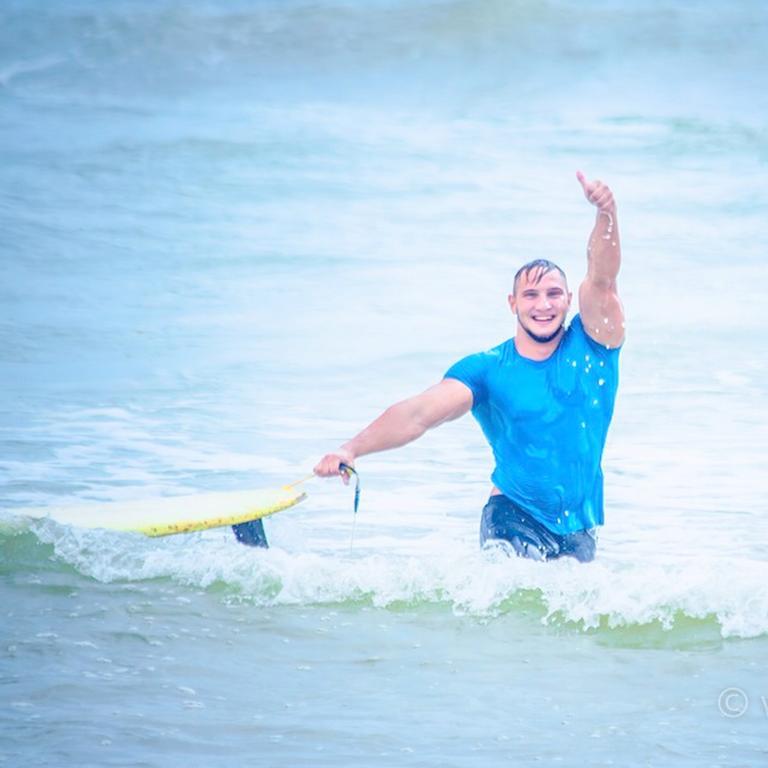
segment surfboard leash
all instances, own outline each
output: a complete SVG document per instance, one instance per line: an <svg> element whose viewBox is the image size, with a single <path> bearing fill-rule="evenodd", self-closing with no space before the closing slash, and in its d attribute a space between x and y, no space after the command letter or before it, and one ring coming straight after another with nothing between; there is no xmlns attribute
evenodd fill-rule
<svg viewBox="0 0 768 768"><path fill-rule="evenodd" d="M340 472L344 474L349 478L354 475L355 481L355 486L353 506L353 523L350 544L350 550L353 548L355 529L360 500L360 480L358 472L351 466L342 462L339 466ZM316 477L313 473L284 486L285 489L290 489L302 484Z"/></svg>
<svg viewBox="0 0 768 768"><path fill-rule="evenodd" d="M354 514L357 514L359 508L360 494L360 482L359 475L354 468L342 462L339 466L340 472L348 476L354 475L355 479L355 489L353 507ZM302 484L316 477L317 476L313 473L282 487L285 489L290 489Z"/></svg>
<svg viewBox="0 0 768 768"><path fill-rule="evenodd" d="M285 489L290 489L302 484L316 477L313 473L291 483L287 484L282 487Z"/></svg>
<svg viewBox="0 0 768 768"><path fill-rule="evenodd" d="M353 507L353 522L350 541L350 552L353 550L354 540L356 526L357 514L359 506L360 494L360 480L359 475L354 468L344 463L341 463L339 469L349 477L354 474L355 480L355 487Z"/></svg>
<svg viewBox="0 0 768 768"><path fill-rule="evenodd" d="M360 494L360 481L358 472L352 467L342 462L339 467L340 471L346 474L347 476L354 475L355 479L355 488L353 510L355 515L357 514L359 506Z"/></svg>

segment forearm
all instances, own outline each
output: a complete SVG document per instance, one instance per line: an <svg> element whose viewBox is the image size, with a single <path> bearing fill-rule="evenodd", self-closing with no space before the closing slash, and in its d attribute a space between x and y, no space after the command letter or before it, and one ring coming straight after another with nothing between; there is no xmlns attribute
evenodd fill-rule
<svg viewBox="0 0 768 768"><path fill-rule="evenodd" d="M357 435L340 448L356 458L368 454L400 447L420 437L426 430L426 425L419 420L417 410L411 400L405 400L390 407L375 420Z"/></svg>
<svg viewBox="0 0 768 768"><path fill-rule="evenodd" d="M617 278L621 261L621 251L616 207L615 204L606 209L597 211L595 225L590 236L587 250L588 260L588 273L591 280L606 287L613 286Z"/></svg>
<svg viewBox="0 0 768 768"><path fill-rule="evenodd" d="M616 207L610 188L599 181L588 182L582 173L578 171L577 176L588 200L597 207L596 221L588 245L588 273L579 290L579 312L587 334L594 340L610 348L622 345L624 338L624 313L617 287L617 280L621 259L621 252Z"/></svg>
<svg viewBox="0 0 768 768"><path fill-rule="evenodd" d="M347 476L340 469L343 464L352 465L356 458L372 453L400 447L415 440L428 430L442 423L459 417L470 410L473 400L472 391L461 382L451 379L444 379L421 394L393 405L356 436L335 451L325 455L314 469L315 474L326 477L342 474L346 482Z"/></svg>

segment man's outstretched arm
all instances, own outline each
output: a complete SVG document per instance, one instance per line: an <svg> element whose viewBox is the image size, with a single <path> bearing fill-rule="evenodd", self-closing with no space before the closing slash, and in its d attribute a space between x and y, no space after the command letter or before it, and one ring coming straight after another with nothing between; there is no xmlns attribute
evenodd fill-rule
<svg viewBox="0 0 768 768"><path fill-rule="evenodd" d="M357 457L402 446L416 439L432 428L460 417L471 409L473 401L472 391L464 384L454 379L447 378L419 395L393 405L357 435L334 452L325 455L314 468L314 474L325 477L341 474L339 467L341 463L352 466ZM348 482L347 475L342 475L343 481Z"/></svg>
<svg viewBox="0 0 768 768"><path fill-rule="evenodd" d="M579 312L586 332L594 340L611 348L619 346L624 341L624 310L618 294L617 279L621 261L621 251L615 200L609 187L599 181L589 181L578 171L577 177L582 186L587 200L597 207L597 219L588 244L588 267L587 274L579 289Z"/></svg>

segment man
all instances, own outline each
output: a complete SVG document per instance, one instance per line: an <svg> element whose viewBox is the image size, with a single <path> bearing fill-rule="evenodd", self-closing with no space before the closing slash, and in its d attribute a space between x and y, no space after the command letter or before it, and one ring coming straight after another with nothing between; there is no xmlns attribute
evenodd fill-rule
<svg viewBox="0 0 768 768"><path fill-rule="evenodd" d="M576 174L587 199L597 207L596 222L589 241L587 274L579 289L579 312L566 330L565 321L572 300L563 271L550 261L537 260L524 265L515 276L509 304L517 319L516 336L492 350L464 358L449 369L441 381L421 394L391 406L357 436L320 460L314 469L315 475L349 477L340 470L341 463L352 466L358 457L408 444L432 428L472 411L492 448L496 464L490 498L481 515L481 543L504 540L518 555L543 560L569 555L583 562L594 559L596 527L603 523L603 479L600 463L618 384L618 350L624 339L624 317L616 282L621 260L615 203L610 189L599 181L588 182L580 171Z"/></svg>

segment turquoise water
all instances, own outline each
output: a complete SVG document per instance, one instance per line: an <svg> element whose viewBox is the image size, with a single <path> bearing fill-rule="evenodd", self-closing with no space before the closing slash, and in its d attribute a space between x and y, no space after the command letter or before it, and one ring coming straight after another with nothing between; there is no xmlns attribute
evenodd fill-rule
<svg viewBox="0 0 768 768"><path fill-rule="evenodd" d="M275 2L83 2L5 2L0 13L0 543L0 763L16 766L297 765L763 765L768 755L768 534L766 496L768 342L763 327L768 97L761 83L768 18L764 3L570 2ZM445 426L405 449L360 460L363 495L352 547L351 490L313 480L306 502L267 521L270 552L246 550L225 529L159 540L40 522L11 527L14 509L274 486L298 478L392 401L426 388L463 355L495 345L515 331L505 301L516 266L534 256L555 258L578 285L592 216L573 174L579 168L610 183L617 197L625 257L620 286L629 319L620 392L605 458L607 511L596 562L536 564L477 551L479 511L489 490L490 453L470 418Z"/></svg>

